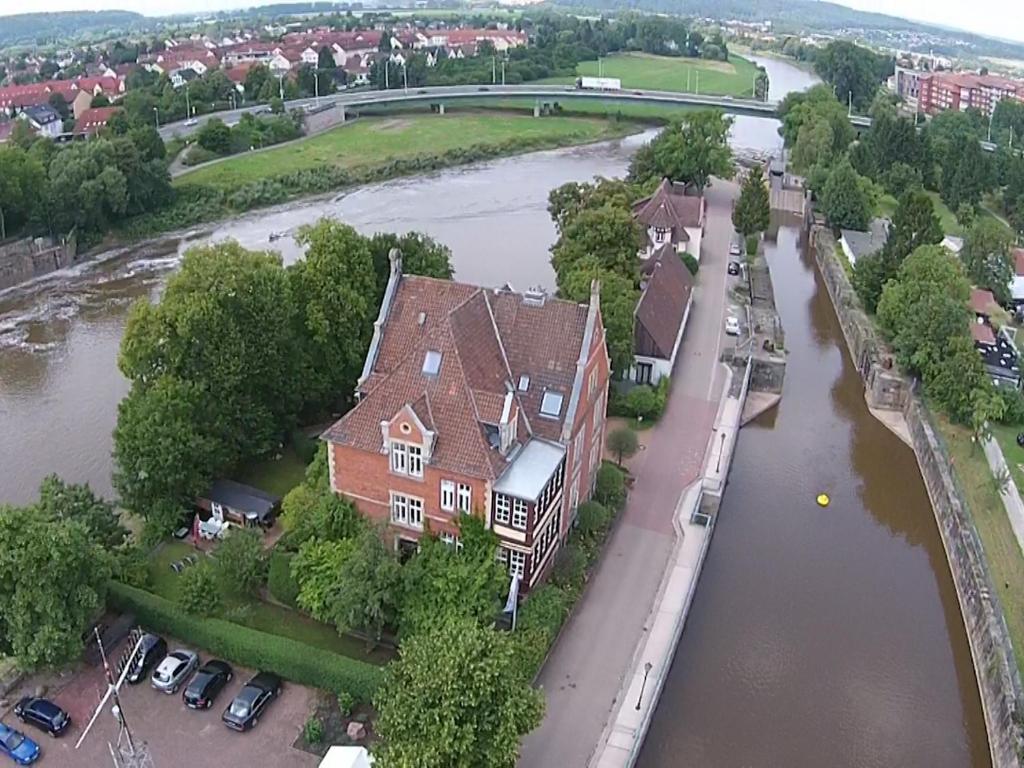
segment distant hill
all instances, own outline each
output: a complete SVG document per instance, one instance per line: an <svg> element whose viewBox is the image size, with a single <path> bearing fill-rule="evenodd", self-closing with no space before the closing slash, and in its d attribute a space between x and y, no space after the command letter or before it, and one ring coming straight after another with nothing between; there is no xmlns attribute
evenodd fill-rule
<svg viewBox="0 0 1024 768"><path fill-rule="evenodd" d="M952 41L963 41L976 48L976 52L994 56L1024 57L1024 44L996 40L964 31L920 23L890 15L856 10L823 0L555 0L558 6L602 10L633 10L676 15L704 17L722 20L762 21L769 20L782 31L807 30L826 32L842 29L858 28L883 32L918 32L937 36ZM946 53L954 53L955 45L950 45Z"/></svg>
<svg viewBox="0 0 1024 768"><path fill-rule="evenodd" d="M85 33L135 29L149 24L150 20L138 13L112 10L95 12L79 11L44 13L29 13L6 16L0 16L0 46L28 44L38 44L73 38Z"/></svg>

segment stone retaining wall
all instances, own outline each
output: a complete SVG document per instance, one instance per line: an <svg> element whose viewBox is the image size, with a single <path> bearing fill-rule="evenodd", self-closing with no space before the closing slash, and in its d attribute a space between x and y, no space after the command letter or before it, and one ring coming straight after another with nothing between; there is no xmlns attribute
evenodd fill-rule
<svg viewBox="0 0 1024 768"><path fill-rule="evenodd" d="M874 407L902 410L948 560L967 634L984 714L994 768L1020 766L1020 731L1014 720L1022 699L1021 682L998 594L992 585L982 546L963 494L951 469L952 463L923 403L913 391L912 382L892 367L891 358L874 325L861 308L839 256L833 236L826 229L815 227L812 236L814 255L846 339L847 345L865 383L867 401Z"/></svg>
<svg viewBox="0 0 1024 768"><path fill-rule="evenodd" d="M0 291L74 264L76 251L74 234L58 244L47 238L29 238L0 244Z"/></svg>

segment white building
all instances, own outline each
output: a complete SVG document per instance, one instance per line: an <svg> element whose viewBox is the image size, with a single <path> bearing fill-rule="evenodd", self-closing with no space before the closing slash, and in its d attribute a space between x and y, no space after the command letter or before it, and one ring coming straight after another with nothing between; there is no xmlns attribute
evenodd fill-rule
<svg viewBox="0 0 1024 768"><path fill-rule="evenodd" d="M634 216L646 227L648 243L640 255L649 258L665 244L672 244L678 253L688 252L699 262L706 205L703 195L695 187L664 179L652 195L637 202L633 207Z"/></svg>

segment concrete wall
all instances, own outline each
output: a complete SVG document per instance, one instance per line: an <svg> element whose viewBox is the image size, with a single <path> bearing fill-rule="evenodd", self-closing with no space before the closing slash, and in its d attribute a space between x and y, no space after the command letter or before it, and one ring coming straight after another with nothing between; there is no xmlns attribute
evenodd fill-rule
<svg viewBox="0 0 1024 768"><path fill-rule="evenodd" d="M74 233L63 242L58 244L46 238L33 239L29 238L0 244L0 291L66 267L74 263L76 251Z"/></svg>
<svg viewBox="0 0 1024 768"><path fill-rule="evenodd" d="M867 401L875 407L902 410L934 513L951 572L967 633L986 724L993 767L1020 766L1021 733L1014 721L1023 701L1021 683L1002 609L990 577L983 549L968 507L951 469L952 463L923 403L912 390L911 382L892 366L889 354L874 327L861 308L842 264L837 244L829 231L815 227L812 237L816 259L851 353L865 383Z"/></svg>

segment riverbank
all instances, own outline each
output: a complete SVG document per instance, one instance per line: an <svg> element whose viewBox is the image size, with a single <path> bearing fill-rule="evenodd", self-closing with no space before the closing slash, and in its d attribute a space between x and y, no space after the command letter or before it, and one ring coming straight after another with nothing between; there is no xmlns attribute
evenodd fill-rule
<svg viewBox="0 0 1024 768"><path fill-rule="evenodd" d="M298 142L257 154L245 154L181 175L173 181L178 197L170 207L129 221L105 241L104 248L213 222L253 210L336 190L503 157L570 146L579 146L628 136L643 129L639 124L585 117L550 117L538 118L469 112L464 114L395 116L390 118L364 118Z"/></svg>
<svg viewBox="0 0 1024 768"><path fill-rule="evenodd" d="M964 457L962 449L954 462L927 407L904 376L886 364L890 357L872 321L864 314L844 268L834 239L828 230L817 226L812 236L815 258L843 332L851 357L857 361L869 405L902 414L933 511L952 578L966 631L986 724L991 759L994 766L1018 766L1020 734L1016 719L1017 707L1022 698L1020 674L999 595L994 586L982 538L958 477ZM890 427L890 419L881 421Z"/></svg>

